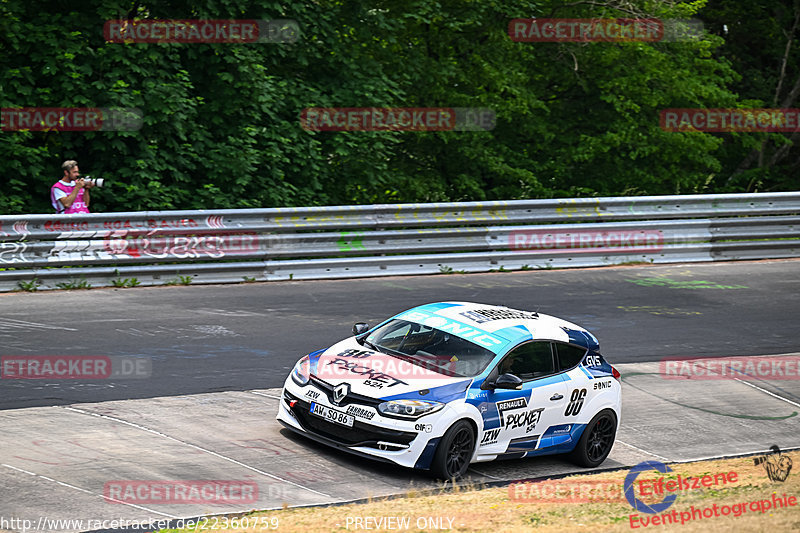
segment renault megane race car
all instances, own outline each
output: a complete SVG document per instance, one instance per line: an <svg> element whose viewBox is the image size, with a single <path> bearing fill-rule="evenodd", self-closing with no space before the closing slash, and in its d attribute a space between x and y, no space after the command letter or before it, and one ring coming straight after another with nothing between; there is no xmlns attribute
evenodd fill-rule
<svg viewBox="0 0 800 533"><path fill-rule="evenodd" d="M446 479L462 477L471 463L504 458L516 458L566 453L579 465L593 468L604 461L612 448L621 414L620 374L601 356L597 339L578 325L544 314L490 305L461 302L445 302L423 305L401 313L372 328L362 322L353 326L354 336L300 358L285 382L277 418L285 427L313 439L348 452L409 467L431 471L437 477Z"/></svg>

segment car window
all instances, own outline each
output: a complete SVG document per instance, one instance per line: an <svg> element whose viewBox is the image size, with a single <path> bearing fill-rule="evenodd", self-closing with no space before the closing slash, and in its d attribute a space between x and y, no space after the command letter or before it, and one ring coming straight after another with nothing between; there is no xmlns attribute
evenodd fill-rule
<svg viewBox="0 0 800 533"><path fill-rule="evenodd" d="M584 348L566 344L558 343L553 343L559 365L559 369L564 370L569 369L579 364L585 355L587 350Z"/></svg>
<svg viewBox="0 0 800 533"><path fill-rule="evenodd" d="M368 341L379 348L408 357L412 363L438 372L456 376L475 376L484 370L495 357L494 353L470 341L444 331L422 324L400 320L393 320L378 328L367 337Z"/></svg>
<svg viewBox="0 0 800 533"><path fill-rule="evenodd" d="M519 377L524 380L532 379L554 373L555 371L550 342L537 341L525 343L519 346L510 352L501 362L499 366L499 374L507 373L511 373Z"/></svg>
<svg viewBox="0 0 800 533"><path fill-rule="evenodd" d="M392 350L409 353L403 349L407 346L410 348L412 344L417 344L418 336L422 330L421 336L427 335L430 331L430 328L409 322L394 322L384 327L380 339L381 345ZM376 342L378 336L374 334L369 337L370 342Z"/></svg>

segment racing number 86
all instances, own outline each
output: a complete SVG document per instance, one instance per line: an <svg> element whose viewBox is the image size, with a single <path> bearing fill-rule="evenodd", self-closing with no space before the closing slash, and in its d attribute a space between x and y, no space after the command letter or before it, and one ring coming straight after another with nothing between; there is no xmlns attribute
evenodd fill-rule
<svg viewBox="0 0 800 533"><path fill-rule="evenodd" d="M565 416L578 415L582 408L583 404L587 391L587 389L574 389L571 394L570 401L568 405L564 414Z"/></svg>

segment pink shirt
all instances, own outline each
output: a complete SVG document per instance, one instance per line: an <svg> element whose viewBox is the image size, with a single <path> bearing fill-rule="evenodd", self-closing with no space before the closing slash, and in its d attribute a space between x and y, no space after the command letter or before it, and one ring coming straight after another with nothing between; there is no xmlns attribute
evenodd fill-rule
<svg viewBox="0 0 800 533"><path fill-rule="evenodd" d="M63 204L60 202L60 198L63 198L71 194L75 186L74 183L68 184L60 180L51 187L51 202L57 214L90 213L88 207L84 201L84 188L80 189L73 203L70 207L65 209Z"/></svg>

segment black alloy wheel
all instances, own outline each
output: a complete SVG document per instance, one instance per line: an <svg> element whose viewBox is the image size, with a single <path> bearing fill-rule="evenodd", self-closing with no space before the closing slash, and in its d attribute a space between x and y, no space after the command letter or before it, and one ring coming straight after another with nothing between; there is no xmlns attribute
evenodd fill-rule
<svg viewBox="0 0 800 533"><path fill-rule="evenodd" d="M450 427L441 440L437 448L431 468L433 475L440 479L458 479L466 473L475 448L475 434L470 423L465 420L460 420Z"/></svg>
<svg viewBox="0 0 800 533"><path fill-rule="evenodd" d="M617 425L617 419L615 413L608 408L597 414L588 424L577 444L569 456L572 461L580 466L593 468L602 463L611 451L614 443Z"/></svg>
<svg viewBox="0 0 800 533"><path fill-rule="evenodd" d="M602 462L608 455L613 445L615 434L615 423L609 414L599 419L593 427L588 439L587 447L587 455L592 462Z"/></svg>

